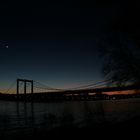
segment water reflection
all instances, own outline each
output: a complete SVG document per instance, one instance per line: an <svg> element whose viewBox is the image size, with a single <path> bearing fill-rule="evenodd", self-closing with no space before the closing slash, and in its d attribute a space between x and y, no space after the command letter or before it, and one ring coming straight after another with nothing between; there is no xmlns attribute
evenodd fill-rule
<svg viewBox="0 0 140 140"><path fill-rule="evenodd" d="M15 116L14 116L17 122L17 126L19 130L28 129L34 129L35 127L35 117L34 108L34 104L33 102L29 103L25 102L16 102L16 110L15 114L16 112Z"/></svg>
<svg viewBox="0 0 140 140"><path fill-rule="evenodd" d="M44 130L43 131L49 130L58 127L82 127L109 122L114 123L120 121L129 119L136 116L140 115L140 100L138 99L132 99L134 100L102 101L91 101L85 102L87 101L75 102L70 102L48 103L43 103L15 102L8 102L0 101L0 136L5 135L11 135L15 133L22 134L26 134L24 133L32 134L30 133Z"/></svg>

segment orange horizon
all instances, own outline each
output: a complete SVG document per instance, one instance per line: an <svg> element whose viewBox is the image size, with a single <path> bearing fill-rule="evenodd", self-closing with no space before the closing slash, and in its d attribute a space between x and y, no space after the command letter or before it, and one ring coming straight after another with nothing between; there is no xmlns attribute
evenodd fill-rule
<svg viewBox="0 0 140 140"><path fill-rule="evenodd" d="M128 90L126 91L118 91L106 92L102 92L102 94L112 95L116 95L127 94L125 95L130 94L135 94L140 93L140 90ZM6 92L3 88L2 90L1 88L0 93L5 94L7 93L4 92ZM16 94L15 91L16 90L12 90L8 93L7 94L12 94L12 93ZM89 93L89 95L95 94L97 93ZM39 92L37 90L34 92Z"/></svg>
<svg viewBox="0 0 140 140"><path fill-rule="evenodd" d="M112 95L116 95L127 94L125 95L130 94L135 94L140 93L140 90L128 90L126 91L119 91L107 92L103 92L103 94Z"/></svg>

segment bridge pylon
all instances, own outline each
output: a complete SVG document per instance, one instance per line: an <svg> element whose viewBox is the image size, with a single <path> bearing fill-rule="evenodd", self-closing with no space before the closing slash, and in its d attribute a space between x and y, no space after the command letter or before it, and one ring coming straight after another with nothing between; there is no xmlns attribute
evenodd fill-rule
<svg viewBox="0 0 140 140"><path fill-rule="evenodd" d="M26 95L27 91L27 83L31 83L31 94L33 94L34 90L33 92L34 87L33 80L21 79L17 79L17 96L19 96L20 92L19 94L20 84L18 83L23 82L24 84L24 95Z"/></svg>

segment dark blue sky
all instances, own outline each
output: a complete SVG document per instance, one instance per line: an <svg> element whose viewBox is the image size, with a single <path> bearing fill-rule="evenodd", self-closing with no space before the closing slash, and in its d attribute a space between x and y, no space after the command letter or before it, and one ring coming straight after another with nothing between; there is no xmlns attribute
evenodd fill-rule
<svg viewBox="0 0 140 140"><path fill-rule="evenodd" d="M81 84L89 84L92 80L92 82L96 82L102 79L101 74L101 60L98 54L97 42L102 35L106 34L108 27L115 18L122 14L122 5L118 2L110 3L108 4L95 2L92 6L75 6L67 4L51 4L37 5L17 4L13 6L9 4L4 4L0 6L0 18L1 16L0 26L0 88L6 87L13 81L17 78L24 78L31 79L43 82L51 86L63 88L77 86ZM8 49L4 46L8 45L10 47Z"/></svg>

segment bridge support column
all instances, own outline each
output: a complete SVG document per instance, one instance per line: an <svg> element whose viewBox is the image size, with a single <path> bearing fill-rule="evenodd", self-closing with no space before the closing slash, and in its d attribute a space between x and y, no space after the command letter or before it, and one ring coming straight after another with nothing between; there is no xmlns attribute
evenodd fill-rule
<svg viewBox="0 0 140 140"><path fill-rule="evenodd" d="M34 91L33 90L34 85L33 84L33 80L19 79L17 79L17 97L19 97L19 87L20 89L19 84L21 82L25 83L24 84L24 95L26 99L27 87L27 83L31 83L31 93L32 95Z"/></svg>
<svg viewBox="0 0 140 140"><path fill-rule="evenodd" d="M32 79L31 84L31 93L32 95L34 91L33 90L33 85L34 87L33 81Z"/></svg>
<svg viewBox="0 0 140 140"><path fill-rule="evenodd" d="M19 98L19 79L17 79L17 98Z"/></svg>
<svg viewBox="0 0 140 140"><path fill-rule="evenodd" d="M24 81L24 94L26 97L26 81Z"/></svg>

